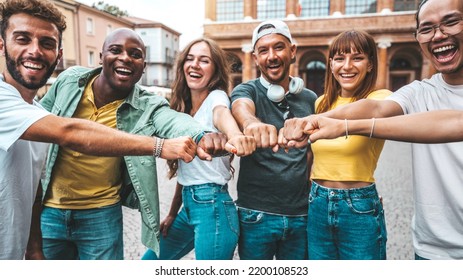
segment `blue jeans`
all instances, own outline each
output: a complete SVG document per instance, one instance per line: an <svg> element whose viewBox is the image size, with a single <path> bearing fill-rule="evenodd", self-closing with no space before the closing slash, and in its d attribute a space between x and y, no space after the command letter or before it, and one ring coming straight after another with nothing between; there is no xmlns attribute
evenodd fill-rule
<svg viewBox="0 0 463 280"><path fill-rule="evenodd" d="M424 258L415 253L414 256L416 261L417 260L430 260L425 258Z"/></svg>
<svg viewBox="0 0 463 280"><path fill-rule="evenodd" d="M43 252L46 259L65 260L120 260L124 259L123 242L123 221L121 203L101 208L83 210L73 210L44 207L41 214L41 228L43 239Z"/></svg>
<svg viewBox="0 0 463 280"><path fill-rule="evenodd" d="M386 259L386 247L387 235L384 215L384 211L374 184L362 188L350 189L330 189L313 182L309 196L308 224L307 228L308 236L308 241L309 259L314 260L338 259L361 260L373 259L380 260Z"/></svg>
<svg viewBox="0 0 463 280"><path fill-rule="evenodd" d="M229 194L227 185L220 185L209 183L200 185L184 186L182 191L183 207L175 219L170 228L166 237L161 236L160 245L160 254L159 258L149 249L142 258L143 260L152 259L173 260L180 259L194 249L197 260L232 260L237 243L239 234L239 229L237 211L233 200Z"/></svg>
<svg viewBox="0 0 463 280"><path fill-rule="evenodd" d="M306 232L307 222L307 216L287 216L269 213L243 208L238 208L240 223L240 236L238 248L240 259L245 260L269 260L274 258L284 260L300 260L307 259L307 236Z"/></svg>

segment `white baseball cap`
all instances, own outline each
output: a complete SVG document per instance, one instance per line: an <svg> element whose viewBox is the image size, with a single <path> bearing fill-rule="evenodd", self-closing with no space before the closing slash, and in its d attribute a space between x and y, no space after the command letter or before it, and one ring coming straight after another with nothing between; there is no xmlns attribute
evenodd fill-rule
<svg viewBox="0 0 463 280"><path fill-rule="evenodd" d="M252 45L253 49L254 49L256 42L262 37L269 34L279 34L285 36L292 44L292 38L288 27L286 23L280 20L268 20L261 23L254 29L252 39ZM265 28L261 29L262 27L266 26L266 25L270 26Z"/></svg>

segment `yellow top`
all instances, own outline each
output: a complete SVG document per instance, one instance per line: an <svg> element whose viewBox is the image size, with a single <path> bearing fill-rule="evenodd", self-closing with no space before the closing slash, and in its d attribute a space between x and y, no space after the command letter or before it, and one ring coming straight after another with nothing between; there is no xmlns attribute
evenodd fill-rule
<svg viewBox="0 0 463 280"><path fill-rule="evenodd" d="M360 136L349 135L347 139L343 136L335 139L327 140L318 140L311 145L314 157L312 169L311 179L315 179L335 181L351 181L374 182L374 174L380 154L384 145L384 140ZM392 93L388 90L383 89L370 93L367 99L376 99L380 100L384 99ZM351 98L338 97L331 109L353 102ZM323 96L316 100L315 106L318 106Z"/></svg>
<svg viewBox="0 0 463 280"><path fill-rule="evenodd" d="M80 153L67 148L60 147L57 160L52 173L49 190L45 199L44 205L57 208L66 209L88 209L101 207L115 204L120 200L119 193L121 185L121 157L107 157L91 156ZM117 100L100 108L96 108L94 100L94 94L92 89L93 79L86 87L82 97L73 117L90 120L112 128L116 128L116 110L124 100Z"/></svg>

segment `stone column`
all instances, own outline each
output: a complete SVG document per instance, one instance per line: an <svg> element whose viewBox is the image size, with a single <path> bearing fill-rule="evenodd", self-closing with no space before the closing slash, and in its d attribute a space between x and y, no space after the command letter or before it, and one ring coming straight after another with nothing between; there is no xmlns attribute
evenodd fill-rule
<svg viewBox="0 0 463 280"><path fill-rule="evenodd" d="M380 13L390 13L392 10L393 12L393 0L378 0L377 5L377 12Z"/></svg>
<svg viewBox="0 0 463 280"><path fill-rule="evenodd" d="M387 48L391 47L391 42L388 40L383 40L378 42L378 73L377 86L380 88L387 88L388 82L388 77L389 73L388 69Z"/></svg>
<svg viewBox="0 0 463 280"><path fill-rule="evenodd" d="M242 70L242 81L245 82L255 78L253 74L253 65L252 52L252 48L251 44L247 44L242 46L242 50L244 53L244 60Z"/></svg>
<svg viewBox="0 0 463 280"><path fill-rule="evenodd" d="M216 16L216 0L205 0L205 20L208 21L216 21L217 17Z"/></svg>
<svg viewBox="0 0 463 280"><path fill-rule="evenodd" d="M345 11L345 4L344 0L330 0L330 15L337 16L342 15Z"/></svg>
<svg viewBox="0 0 463 280"><path fill-rule="evenodd" d="M256 0L244 0L244 20L247 21L255 19L257 17L256 12L256 4L257 6Z"/></svg>
<svg viewBox="0 0 463 280"><path fill-rule="evenodd" d="M298 0L287 0L286 3L286 16L288 19L292 19L296 18L297 12Z"/></svg>
<svg viewBox="0 0 463 280"><path fill-rule="evenodd" d="M436 73L437 73L437 71L430 60L427 57L423 56L423 62L422 66L421 75L420 79L430 78L430 77Z"/></svg>

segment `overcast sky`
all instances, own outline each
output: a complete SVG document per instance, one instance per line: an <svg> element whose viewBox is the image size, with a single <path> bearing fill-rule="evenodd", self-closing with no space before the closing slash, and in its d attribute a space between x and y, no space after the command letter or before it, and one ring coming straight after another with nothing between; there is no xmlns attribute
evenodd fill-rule
<svg viewBox="0 0 463 280"><path fill-rule="evenodd" d="M169 27L181 33L180 40L180 48L183 48L187 43L196 38L201 36L203 32L204 12L205 8L204 0L104 0L105 3L117 6L122 10L128 11L129 15L154 21L160 22ZM75 0L87 5L92 6L93 2L97 4L98 0Z"/></svg>

